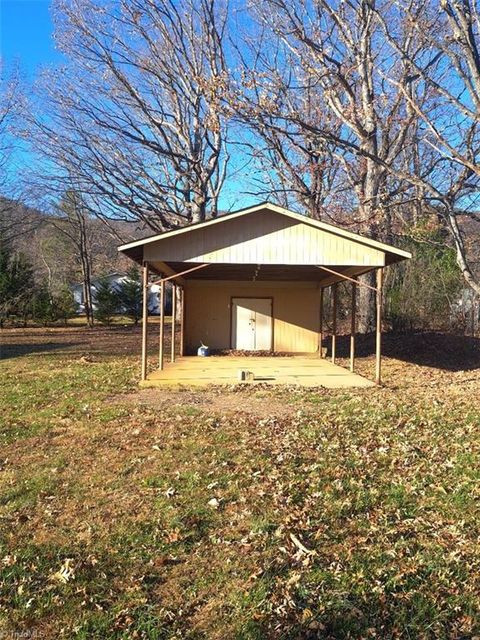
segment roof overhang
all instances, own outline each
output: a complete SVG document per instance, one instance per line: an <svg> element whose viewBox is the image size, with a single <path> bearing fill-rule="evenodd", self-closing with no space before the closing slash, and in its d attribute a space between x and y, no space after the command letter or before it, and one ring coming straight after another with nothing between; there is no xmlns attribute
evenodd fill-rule
<svg viewBox="0 0 480 640"><path fill-rule="evenodd" d="M250 242L262 234L262 222L269 219L253 215L263 212L280 223L280 231L304 225L311 229L310 234L321 232L320 236L327 236L334 245L354 247L356 256L350 260L349 251L343 251L344 262L336 265L335 254L322 264L351 277L360 275L377 268L411 258L408 252L338 227L307 217L270 203L263 203L258 205L230 213L210 220L121 245L118 250L140 264L147 262L154 271L167 274L180 273L198 264L209 263L206 268L192 271L184 276L184 280L215 280L272 281L276 280L307 281L321 281L329 284L336 280L332 273L321 272L322 260L317 263L313 258L303 261L301 246L295 262L284 260L282 250L271 260L259 260L254 263L243 257L237 260L224 251L219 253L216 247L205 249L206 240L217 234L222 235L228 227L232 228L230 242L237 242L237 235L252 227L251 233L245 241ZM196 256L195 251L188 253L183 252L183 247L196 243L205 250L203 255ZM278 238L267 229L264 238L264 245L277 242ZM241 218L246 220L231 225L227 224ZM260 231L256 231L255 224L259 225ZM294 243L296 236L291 236ZM251 223L247 220L251 215Z"/></svg>
<svg viewBox="0 0 480 640"><path fill-rule="evenodd" d="M179 280L192 282L213 281L264 282L316 282L326 286L345 279L335 275L329 270L322 269L321 265L267 265L245 264L238 265L228 264L210 264L203 268L201 264L168 262L161 265L152 264L148 265L155 273L168 275L179 274ZM357 277L371 271L373 267L349 267L337 265L331 269L349 278ZM191 268L199 266L198 270ZM184 274L185 270L190 272Z"/></svg>

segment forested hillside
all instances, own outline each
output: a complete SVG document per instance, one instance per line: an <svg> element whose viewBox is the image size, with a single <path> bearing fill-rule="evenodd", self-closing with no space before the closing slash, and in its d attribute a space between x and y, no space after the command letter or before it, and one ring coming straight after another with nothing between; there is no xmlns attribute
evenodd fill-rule
<svg viewBox="0 0 480 640"><path fill-rule="evenodd" d="M82 283L87 275L88 280L116 271L126 271L132 264L116 250L119 244L142 236L137 224L116 221L106 224L93 216L83 213L78 217L70 215L68 211L43 212L2 197L0 204L0 315L3 323L9 318L24 322L30 319L44 321L66 318L75 312L70 287L73 283Z"/></svg>

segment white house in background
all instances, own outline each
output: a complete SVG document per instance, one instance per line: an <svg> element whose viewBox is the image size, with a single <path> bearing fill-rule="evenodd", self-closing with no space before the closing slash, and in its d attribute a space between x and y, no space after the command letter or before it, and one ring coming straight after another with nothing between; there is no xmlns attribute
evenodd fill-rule
<svg viewBox="0 0 480 640"><path fill-rule="evenodd" d="M126 273L122 272L114 272L104 276L92 279L92 299L94 311L96 307L96 290L100 281L104 279L108 279L113 289L118 290L120 286L128 277ZM160 310L159 305L159 294L160 286L152 283L149 287L148 308L151 315L159 315ZM85 312L83 283L75 283L70 286L75 301L78 315Z"/></svg>

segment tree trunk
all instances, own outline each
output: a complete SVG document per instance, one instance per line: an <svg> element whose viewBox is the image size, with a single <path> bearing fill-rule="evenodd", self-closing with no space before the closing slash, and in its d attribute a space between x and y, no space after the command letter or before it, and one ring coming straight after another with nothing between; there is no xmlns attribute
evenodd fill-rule
<svg viewBox="0 0 480 640"><path fill-rule="evenodd" d="M363 334L373 332L375 328L375 312L376 308L375 303L375 291L366 287L359 285L358 298L359 307L358 322L358 332ZM359 278L360 282L371 286L375 286L375 272L371 272Z"/></svg>
<svg viewBox="0 0 480 640"><path fill-rule="evenodd" d="M93 303L92 298L91 275L90 259L88 253L88 240L85 219L81 212L75 210L78 223L78 245L81 261L84 295L84 307L88 326L93 328Z"/></svg>
<svg viewBox="0 0 480 640"><path fill-rule="evenodd" d="M457 264L461 271L463 277L465 281L477 295L480 295L480 282L475 276L467 259L467 254L464 242L453 206L447 203L447 219L452 237L453 238Z"/></svg>
<svg viewBox="0 0 480 640"><path fill-rule="evenodd" d="M181 293L180 286L175 287L175 300L176 316L177 320L180 318L181 314Z"/></svg>
<svg viewBox="0 0 480 640"><path fill-rule="evenodd" d="M91 327L93 326L93 308L92 301L91 280L90 269L88 259L85 255L83 249L81 252L81 264L83 284L84 300L84 307L88 326Z"/></svg>
<svg viewBox="0 0 480 640"><path fill-rule="evenodd" d="M206 215L206 202L202 197L195 194L191 203L191 211L192 223L197 223L205 221Z"/></svg>
<svg viewBox="0 0 480 640"><path fill-rule="evenodd" d="M358 320L358 333L364 334L374 332L376 325L376 298L375 291L359 283L358 300L359 311ZM374 183L367 194L368 199L365 204L365 198L360 207L361 216L364 221L361 231L368 237L375 239L377 235L377 226L373 221L375 220L377 195L378 191L374 178L374 172L367 176L366 183ZM375 272L370 272L360 277L358 282L374 287L376 286Z"/></svg>

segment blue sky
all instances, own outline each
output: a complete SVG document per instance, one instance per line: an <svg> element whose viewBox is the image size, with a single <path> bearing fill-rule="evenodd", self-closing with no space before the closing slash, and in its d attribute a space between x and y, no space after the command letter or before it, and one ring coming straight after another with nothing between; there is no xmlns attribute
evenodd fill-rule
<svg viewBox="0 0 480 640"><path fill-rule="evenodd" d="M50 10L52 0L0 0L0 56L7 69L17 63L27 85L32 82L44 66L60 62L62 58L61 54L55 50L53 35L53 26ZM245 194L249 187L244 183L244 176L236 175L234 170L244 164L243 154L236 152L231 160L230 168L234 173L226 182L220 201L220 208L227 208L245 206L258 199ZM11 167L13 172L22 171L22 165L29 164L31 159L28 151L18 151Z"/></svg>
<svg viewBox="0 0 480 640"><path fill-rule="evenodd" d="M50 0L0 0L0 54L7 67L16 62L31 81L41 66L60 60L60 54L55 51L52 35L53 27L50 12Z"/></svg>

